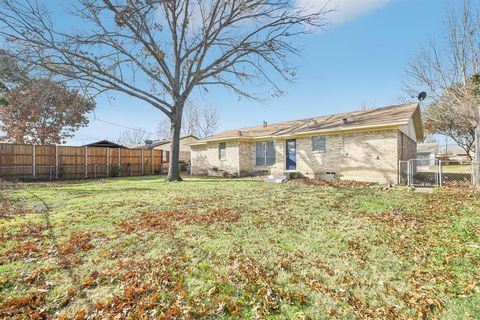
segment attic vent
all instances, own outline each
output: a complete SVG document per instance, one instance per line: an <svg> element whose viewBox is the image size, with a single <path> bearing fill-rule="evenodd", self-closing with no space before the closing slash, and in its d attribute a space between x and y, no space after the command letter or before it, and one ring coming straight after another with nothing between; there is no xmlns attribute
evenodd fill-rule
<svg viewBox="0 0 480 320"><path fill-rule="evenodd" d="M348 123L348 119L346 118L341 119L343 120L343 124L347 124Z"/></svg>

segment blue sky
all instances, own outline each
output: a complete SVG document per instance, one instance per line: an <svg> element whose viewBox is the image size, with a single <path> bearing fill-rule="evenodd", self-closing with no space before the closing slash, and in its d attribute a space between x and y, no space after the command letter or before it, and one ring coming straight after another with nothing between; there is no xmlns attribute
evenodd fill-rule
<svg viewBox="0 0 480 320"><path fill-rule="evenodd" d="M207 96L196 96L194 102L199 105L211 104L220 110L220 124L219 131L249 126L260 125L264 120L270 123L335 113L360 109L364 105L371 107L396 103L398 98L404 96L401 85L407 61L429 37L441 38L446 5L459 6L461 1L455 0L338 0L338 13L331 17L332 23L323 31L305 38L299 41L303 51L302 57L292 57L292 64L298 66L298 80L292 85L282 87L288 92L285 97L269 99L266 103L258 103L243 99L223 90L211 90ZM113 94L114 99L101 98L97 100L96 117L129 127L142 128L151 133L155 133L159 122L165 117L161 112L142 102L119 94ZM116 140L123 129L119 127L92 120L87 128L83 128L68 144L84 144L95 140L104 139ZM296 0L305 3L315 4L317 0Z"/></svg>

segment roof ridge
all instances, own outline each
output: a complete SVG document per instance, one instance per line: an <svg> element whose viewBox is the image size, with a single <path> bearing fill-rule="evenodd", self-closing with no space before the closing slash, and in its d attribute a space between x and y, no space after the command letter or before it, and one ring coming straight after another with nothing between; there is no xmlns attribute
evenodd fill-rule
<svg viewBox="0 0 480 320"><path fill-rule="evenodd" d="M328 117L334 117L350 115L357 113L363 113L361 112L368 113L374 111L379 111L385 109L390 109L402 107L406 107L417 106L419 103L405 103L407 104L402 104L386 106L382 107L368 109L362 110L358 110L347 112L332 114L320 115L320 116L304 118L300 119L292 120L277 122L270 124L267 126L281 125L296 122L304 122L314 120L319 118ZM240 129L233 129L224 131L222 132L234 131L250 129L259 128L263 128L262 124L256 126L244 127Z"/></svg>
<svg viewBox="0 0 480 320"><path fill-rule="evenodd" d="M372 125L372 123L384 123L388 121L402 121L411 115L407 114L410 110L412 115L418 107L418 103L403 104L393 105L364 110L357 110L353 111L294 120L273 123L267 126L256 126L232 129L224 131L212 136L200 140L199 142L222 138L237 138L249 136L251 137L268 136L275 136L314 131L331 129L335 127L343 127L354 124ZM355 118L356 121L344 122L344 118ZM239 131L243 135L238 135Z"/></svg>

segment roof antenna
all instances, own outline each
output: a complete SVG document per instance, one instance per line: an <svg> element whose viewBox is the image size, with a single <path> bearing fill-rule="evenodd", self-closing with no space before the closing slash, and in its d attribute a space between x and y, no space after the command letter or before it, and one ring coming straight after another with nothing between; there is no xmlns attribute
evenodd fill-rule
<svg viewBox="0 0 480 320"><path fill-rule="evenodd" d="M418 100L421 102L425 100L427 97L427 93L425 92L421 92L418 96Z"/></svg>

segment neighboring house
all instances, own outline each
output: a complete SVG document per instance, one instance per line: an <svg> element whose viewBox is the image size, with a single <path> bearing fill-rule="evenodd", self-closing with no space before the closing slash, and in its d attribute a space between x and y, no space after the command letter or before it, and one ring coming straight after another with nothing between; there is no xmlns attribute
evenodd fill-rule
<svg viewBox="0 0 480 320"><path fill-rule="evenodd" d="M417 145L417 152L416 156L417 162L417 166L426 167L430 167L435 165L437 159L437 155L439 148L437 143L422 143Z"/></svg>
<svg viewBox="0 0 480 320"><path fill-rule="evenodd" d="M125 146L106 140L102 140L97 142L96 142L85 145L82 147L100 147L117 148L126 148Z"/></svg>
<svg viewBox="0 0 480 320"><path fill-rule="evenodd" d="M196 142L200 139L193 135L189 135L180 138L180 160L187 163L191 163L191 149L190 145L195 142ZM157 150L170 151L170 147L171 145L170 140L164 140L160 141L146 141L147 144L130 146L130 148L135 149L153 149Z"/></svg>
<svg viewBox="0 0 480 320"><path fill-rule="evenodd" d="M408 104L307 119L254 127L227 131L191 144L192 154L192 174L213 174L224 171L235 176L248 176L264 174L284 174L292 172L311 178L323 178L340 177L347 180L382 183L397 183L399 160L415 159L417 142L423 140L424 134L419 104Z"/></svg>
<svg viewBox="0 0 480 320"><path fill-rule="evenodd" d="M462 163L471 161L471 160L467 152L462 148L456 145L454 146L449 146L448 148L448 152L447 156L448 160L457 162ZM445 154L445 149L443 153Z"/></svg>

